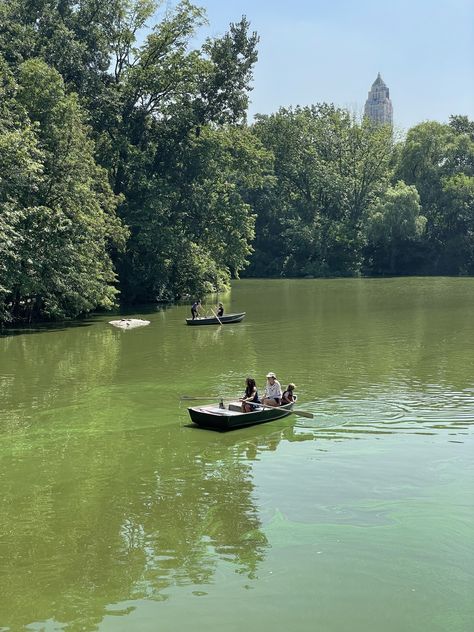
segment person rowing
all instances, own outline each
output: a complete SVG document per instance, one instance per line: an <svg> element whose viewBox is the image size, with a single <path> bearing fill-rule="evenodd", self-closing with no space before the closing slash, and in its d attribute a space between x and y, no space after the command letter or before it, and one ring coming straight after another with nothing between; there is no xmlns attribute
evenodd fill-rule
<svg viewBox="0 0 474 632"><path fill-rule="evenodd" d="M200 310L201 306L201 300L199 299L193 303L191 307L192 320L195 320L199 315Z"/></svg>

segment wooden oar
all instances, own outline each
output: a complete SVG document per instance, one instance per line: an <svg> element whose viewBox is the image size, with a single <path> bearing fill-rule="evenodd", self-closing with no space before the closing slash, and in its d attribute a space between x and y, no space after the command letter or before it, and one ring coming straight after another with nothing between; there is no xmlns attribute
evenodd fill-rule
<svg viewBox="0 0 474 632"><path fill-rule="evenodd" d="M297 410L293 408L292 410L291 408L291 412L297 415L309 418L314 418L314 414L310 412L306 411ZM274 408L278 409L282 406L271 406L260 404L256 404L263 408L268 409Z"/></svg>
<svg viewBox="0 0 474 632"><path fill-rule="evenodd" d="M211 310L214 315L217 319L220 325L222 326L222 323L220 319L211 307Z"/></svg>
<svg viewBox="0 0 474 632"><path fill-rule="evenodd" d="M191 396L184 395L179 398L183 401L186 400L194 401L192 400L206 400L217 399L221 399L221 397L219 396L211 395L206 397L202 396L195 397Z"/></svg>

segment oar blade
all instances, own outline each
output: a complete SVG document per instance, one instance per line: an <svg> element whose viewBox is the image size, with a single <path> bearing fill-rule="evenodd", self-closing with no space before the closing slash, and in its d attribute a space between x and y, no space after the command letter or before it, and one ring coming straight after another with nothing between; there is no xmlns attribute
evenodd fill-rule
<svg viewBox="0 0 474 632"><path fill-rule="evenodd" d="M300 416L310 418L310 419L314 418L314 414L310 412L298 410L299 409L293 409L292 412L297 415Z"/></svg>

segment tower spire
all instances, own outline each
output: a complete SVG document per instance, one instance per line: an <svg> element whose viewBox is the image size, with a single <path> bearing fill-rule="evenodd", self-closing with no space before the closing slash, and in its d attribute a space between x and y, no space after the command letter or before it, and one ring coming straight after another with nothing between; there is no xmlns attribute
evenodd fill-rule
<svg viewBox="0 0 474 632"><path fill-rule="evenodd" d="M364 115L369 119L376 124L386 124L393 125L393 109L388 88L383 80L380 72L378 72L377 77L373 83L368 95L367 100L365 104Z"/></svg>

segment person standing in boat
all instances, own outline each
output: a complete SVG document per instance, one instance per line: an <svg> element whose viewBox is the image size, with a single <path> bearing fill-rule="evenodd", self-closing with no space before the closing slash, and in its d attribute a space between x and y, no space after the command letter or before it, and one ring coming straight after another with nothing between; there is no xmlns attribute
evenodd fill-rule
<svg viewBox="0 0 474 632"><path fill-rule="evenodd" d="M267 377L267 382L264 397L262 401L263 405L268 406L279 406L282 396L282 391L281 386L279 382L276 378L275 373L269 372L266 377Z"/></svg>
<svg viewBox="0 0 474 632"><path fill-rule="evenodd" d="M281 405L292 403L296 400L296 398L293 392L296 387L294 383L289 383L286 390L283 392L281 400Z"/></svg>
<svg viewBox="0 0 474 632"><path fill-rule="evenodd" d="M246 382L245 394L243 398L239 398L242 403L242 412L251 412L255 410L260 402L257 388L255 380L253 378L247 377Z"/></svg>
<svg viewBox="0 0 474 632"><path fill-rule="evenodd" d="M196 301L195 301L191 307L191 311L192 317L193 320L198 317L200 308L201 308L201 300L199 299Z"/></svg>
<svg viewBox="0 0 474 632"><path fill-rule="evenodd" d="M222 303L220 301L218 304L217 311L217 315L219 318L223 316L224 314L224 308Z"/></svg>

